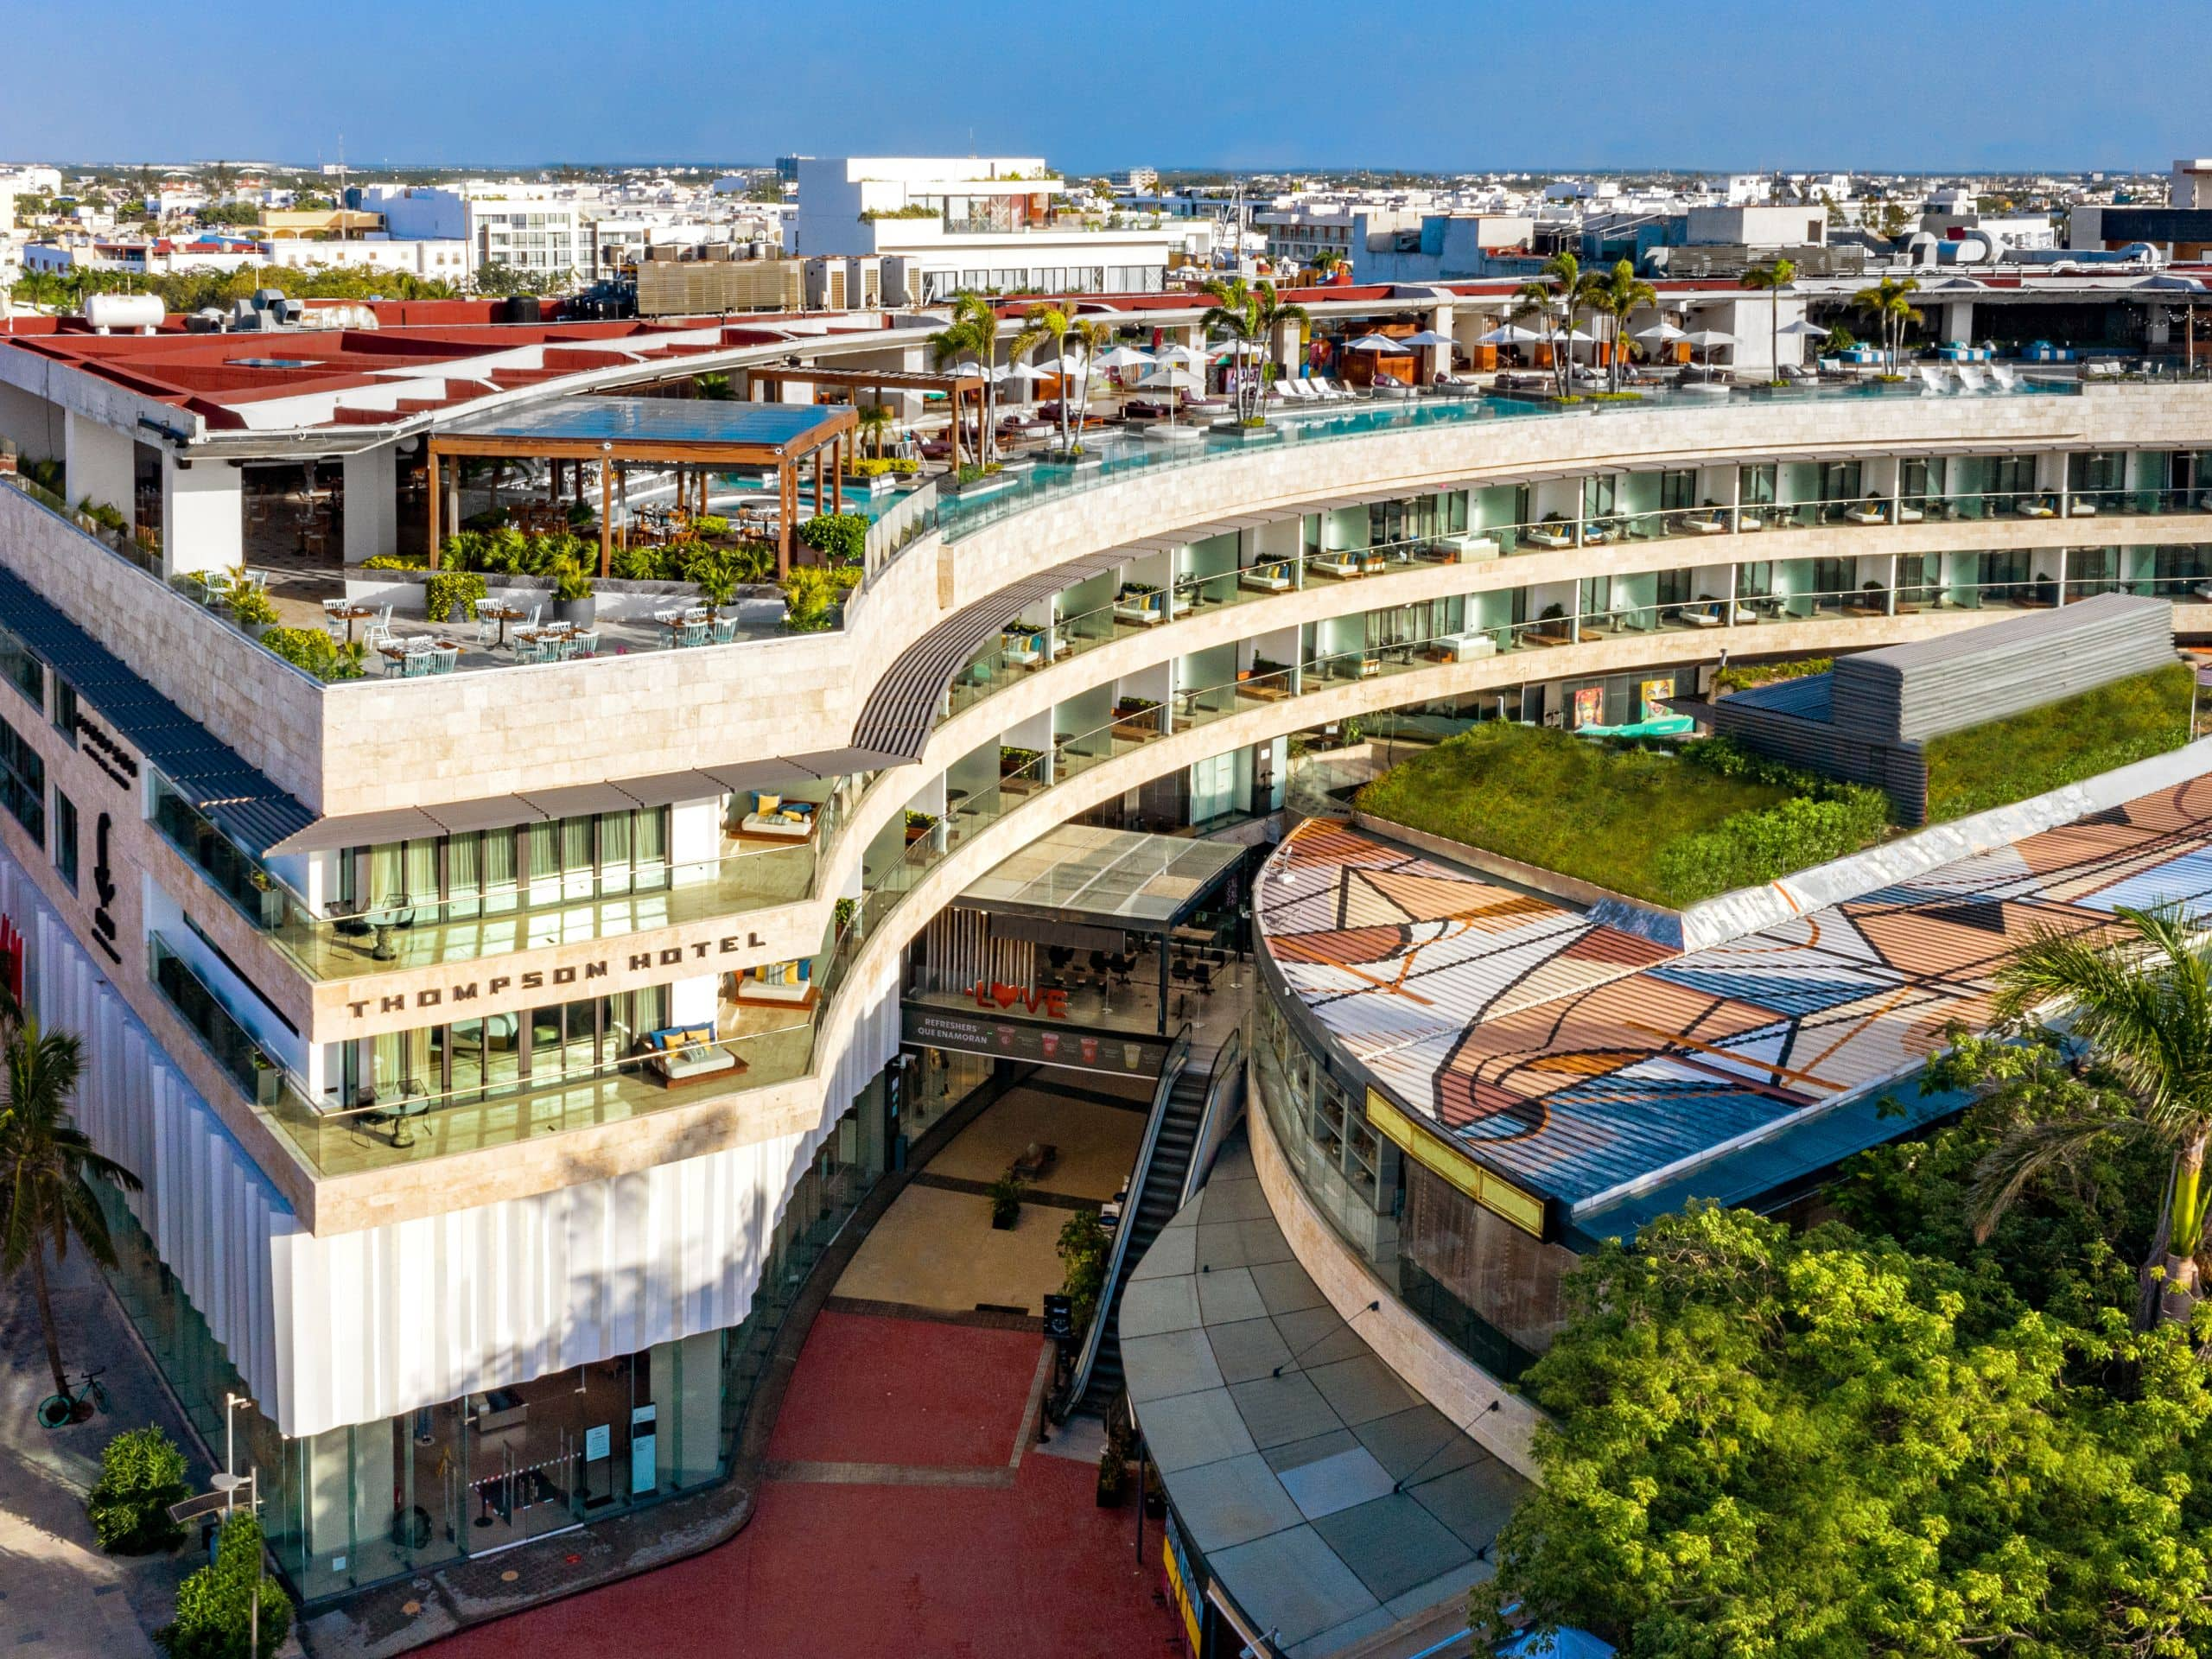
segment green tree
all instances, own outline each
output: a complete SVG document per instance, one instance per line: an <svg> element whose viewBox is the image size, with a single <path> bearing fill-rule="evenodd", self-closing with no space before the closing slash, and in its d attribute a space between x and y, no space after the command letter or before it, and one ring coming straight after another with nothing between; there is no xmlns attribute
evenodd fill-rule
<svg viewBox="0 0 2212 1659"><path fill-rule="evenodd" d="M155 1640L172 1659L271 1659L290 1629L294 1609L279 1585L263 1572L263 1529L253 1514L241 1510L223 1522L213 1561L190 1574L179 1587L176 1615L173 1622L156 1632ZM257 1645L251 1637L257 1624Z"/></svg>
<svg viewBox="0 0 2212 1659"><path fill-rule="evenodd" d="M2160 1220L2140 1268L2138 1321L2188 1319L2197 1298L2207 1249L2206 1147L2212 1143L2212 949L2196 920L2178 911L2147 912L2121 906L2119 938L2037 931L2001 969L1993 1014L2002 1025L2017 1026L2053 1011L2089 1052L2080 1073L2029 1073L1983 1046L1984 1088L2004 1091L2017 1109L2016 1120L1976 1173L1979 1224L1986 1232L2033 1179L2050 1168L2074 1165L2121 1140L2145 1139L2166 1155Z"/></svg>
<svg viewBox="0 0 2212 1659"><path fill-rule="evenodd" d="M115 1268L116 1254L92 1181L102 1180L130 1191L141 1184L128 1169L97 1152L87 1136L74 1126L68 1108L82 1069L81 1044L74 1033L41 1031L35 1020L22 1015L13 1020L3 1052L8 1096L0 1105L0 1268L13 1275L28 1267L48 1360L57 1393L69 1391L48 1281L47 1255L49 1247L57 1263L65 1259L73 1238L103 1268Z"/></svg>
<svg viewBox="0 0 2212 1659"><path fill-rule="evenodd" d="M1203 291L1212 302L1201 318L1202 334L1223 334L1240 346L1253 345L1258 327L1253 286L1241 275L1211 278L1204 284ZM1240 373L1236 380L1236 410L1240 421L1247 417L1244 379ZM1243 362L1241 353L1236 361Z"/></svg>
<svg viewBox="0 0 2212 1659"><path fill-rule="evenodd" d="M1065 356L1067 340L1076 321L1073 307L1046 302L1030 307L1025 314L1025 325L1007 346L1009 360L1019 359L1046 344L1052 345L1055 358ZM1058 418L1062 450L1071 448L1069 407L1072 400L1066 390L1067 376L1062 375L1063 392L1058 400Z"/></svg>
<svg viewBox="0 0 2212 1659"><path fill-rule="evenodd" d="M1103 1288L1113 1236L1103 1226L1096 1210L1078 1210L1063 1224L1055 1247L1064 1268L1063 1292L1070 1298L1072 1325L1078 1334L1087 1330Z"/></svg>
<svg viewBox="0 0 2212 1659"><path fill-rule="evenodd" d="M993 459L997 382L994 377L998 346L999 321L996 312L986 296L966 289L953 295L948 325L929 336L933 365L941 371L972 356L983 379L981 423L976 451L979 465L988 466ZM953 418L959 419L957 404Z"/></svg>
<svg viewBox="0 0 2212 1659"><path fill-rule="evenodd" d="M1592 310L1608 318L1611 347L1608 369L1610 388L1618 390L1620 372L1629 343L1628 323L1637 308L1657 306L1658 297L1653 284L1637 278L1631 262L1623 257L1609 270L1589 283L1586 292Z"/></svg>
<svg viewBox="0 0 2212 1659"><path fill-rule="evenodd" d="M185 1456L159 1427L147 1427L118 1433L102 1450L100 1478L88 1496L87 1509L100 1548L116 1554L140 1554L172 1548L184 1540L183 1529L168 1516L168 1507L191 1496Z"/></svg>
<svg viewBox="0 0 2212 1659"><path fill-rule="evenodd" d="M1908 329L1923 321L1923 315L1911 306L1909 296L1919 289L1916 278L1885 276L1875 285L1862 289L1853 296L1853 307L1873 319L1879 327L1891 374L1897 373L1899 356Z"/></svg>
<svg viewBox="0 0 2212 1659"><path fill-rule="evenodd" d="M1538 279L1524 284L1516 291L1517 313L1535 312L1544 322L1557 390L1562 397L1567 391L1567 361L1569 349L1562 341L1561 334L1571 334L1586 290L1585 276L1577 256L1562 249L1545 264ZM1555 308L1564 321L1564 329L1554 329L1552 318Z"/></svg>
<svg viewBox="0 0 2212 1659"><path fill-rule="evenodd" d="M883 404L871 404L859 406L856 410L856 441L867 444L875 458L881 458L887 435L893 423L891 408Z"/></svg>
<svg viewBox="0 0 2212 1659"><path fill-rule="evenodd" d="M1858 1656L2195 1655L2212 1634L2212 1536L2193 1497L2212 1473L2212 1395L2189 1335L2176 1326L2137 1332L2112 1309L2074 1321L2030 1307L1990 1268L1931 1259L1832 1223L1803 1236L1744 1211L1697 1206L1647 1226L1634 1246L1604 1245L1568 1277L1569 1325L1523 1383L1552 1417L1535 1440L1541 1477L1496 1545L1497 1579L1474 1594L1474 1615L1493 1634L1509 1607L1541 1627L1586 1626L1637 1659L1858 1659Z"/></svg>
<svg viewBox="0 0 2212 1659"><path fill-rule="evenodd" d="M1777 257L1766 264L1752 267L1739 278L1739 285L1746 289L1768 292L1770 296L1770 378L1779 379L1778 323L1779 293L1793 284L1797 273L1795 263L1784 257Z"/></svg>

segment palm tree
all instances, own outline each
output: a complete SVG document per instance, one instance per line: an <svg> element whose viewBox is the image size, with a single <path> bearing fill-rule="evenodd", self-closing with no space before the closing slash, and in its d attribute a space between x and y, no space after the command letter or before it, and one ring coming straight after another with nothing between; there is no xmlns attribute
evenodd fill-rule
<svg viewBox="0 0 2212 1659"><path fill-rule="evenodd" d="M1880 326L1890 363L1890 372L1894 376L1897 372L1898 360L1906 327L1923 321L1923 315L1910 304L1909 296L1918 289L1916 278L1885 276L1878 285L1861 289L1852 298L1854 308L1873 317Z"/></svg>
<svg viewBox="0 0 2212 1659"><path fill-rule="evenodd" d="M1659 299L1653 285L1637 277L1632 264L1626 258L1618 260L1609 272L1588 281L1587 299L1593 310L1610 318L1611 353L1609 365L1609 386L1618 391L1619 372L1627 342L1626 325L1636 310L1642 307L1656 307Z"/></svg>
<svg viewBox="0 0 2212 1659"><path fill-rule="evenodd" d="M1542 310L1558 392L1564 397L1567 389L1565 354L1567 347L1551 325L1551 308L1558 305L1565 319L1565 334L1573 334L1575 316L1584 302L1586 289L1579 258L1570 251L1560 251L1544 264L1539 280L1522 285L1515 297Z"/></svg>
<svg viewBox="0 0 2212 1659"><path fill-rule="evenodd" d="M890 407L881 404L865 404L856 409L856 435L859 440L867 443L875 457L880 460L887 435L893 423Z"/></svg>
<svg viewBox="0 0 2212 1659"><path fill-rule="evenodd" d="M4 1052L8 1097L0 1106L0 1268L12 1274L29 1265L49 1366L58 1394L68 1392L47 1275L46 1257L49 1243L57 1263L65 1259L69 1242L74 1236L100 1267L113 1269L117 1255L92 1180L103 1179L128 1191L141 1185L131 1172L98 1153L71 1118L67 1107L83 1068L80 1041L73 1033L41 1033L35 1020L24 1017L10 1033Z"/></svg>
<svg viewBox="0 0 2212 1659"><path fill-rule="evenodd" d="M2208 1145L2212 1145L2212 949L2198 920L2176 909L2146 912L2120 906L2114 917L2126 932L2116 939L2038 931L2000 972L1993 1012L1999 1024L2012 1025L2056 1002L2065 1005L2071 1036L2087 1044L2095 1074L2112 1086L2075 1096L2064 1110L2031 1116L2002 1137L1977 1169L1974 1198L1979 1236L1985 1238L2031 1179L2048 1169L2076 1162L2101 1142L2145 1139L2170 1153L2162 1216L2140 1273L2139 1325L2158 1317L2185 1320L2197 1294L2205 1249L2209 1191L2204 1181Z"/></svg>
<svg viewBox="0 0 2212 1659"><path fill-rule="evenodd" d="M1078 315L1071 321L1066 338L1080 348L1083 364L1077 407L1087 419L1093 366L1096 358L1109 344L1111 334L1109 327L1093 318Z"/></svg>
<svg viewBox="0 0 2212 1659"><path fill-rule="evenodd" d="M1312 263L1312 268L1325 283L1338 268L1344 263L1344 255L1335 248L1323 248L1317 252Z"/></svg>
<svg viewBox="0 0 2212 1659"><path fill-rule="evenodd" d="M983 379L982 412L982 429L977 446L978 464L988 466L991 461L992 434L995 423L995 380L993 376L997 347L999 318L987 297L969 289L955 293L950 303L951 319L947 327L929 336L933 364L941 370L966 356L974 356ZM958 418L956 399L955 420Z"/></svg>
<svg viewBox="0 0 2212 1659"><path fill-rule="evenodd" d="M1214 302L1201 318L1202 333L1219 331L1240 344L1257 344L1258 323L1255 293L1243 276L1214 277L1205 283L1203 291ZM1246 380L1241 374L1237 377L1236 406L1240 423L1248 417L1245 397Z"/></svg>
<svg viewBox="0 0 2212 1659"><path fill-rule="evenodd" d="M1025 327L1008 344L1009 360L1021 358L1042 345L1052 343L1056 359L1065 356L1066 342L1075 322L1073 309L1047 302L1031 307L1025 315ZM1070 448L1068 377L1062 372L1058 409L1062 452Z"/></svg>
<svg viewBox="0 0 2212 1659"><path fill-rule="evenodd" d="M1310 321L1310 315L1302 305L1280 299L1275 284L1271 281L1262 281L1251 296L1251 320L1263 351L1268 353L1261 359L1261 370L1255 390L1255 404L1264 397L1266 387L1277 370L1271 353L1279 328L1292 322L1305 323Z"/></svg>
<svg viewBox="0 0 2212 1659"><path fill-rule="evenodd" d="M1751 268L1739 279L1739 285L1748 290L1770 292L1770 378L1779 380L1778 333L1778 306L1780 291L1794 283L1796 270L1793 261L1777 257L1766 264Z"/></svg>

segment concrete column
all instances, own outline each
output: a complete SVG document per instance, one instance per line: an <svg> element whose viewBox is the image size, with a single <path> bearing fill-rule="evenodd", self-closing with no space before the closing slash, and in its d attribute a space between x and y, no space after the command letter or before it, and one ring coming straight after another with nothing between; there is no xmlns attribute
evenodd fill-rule
<svg viewBox="0 0 2212 1659"><path fill-rule="evenodd" d="M344 531L343 556L346 565L356 565L373 556L391 555L397 551L396 450L385 443L370 450L345 456L343 462Z"/></svg>
<svg viewBox="0 0 2212 1659"><path fill-rule="evenodd" d="M1278 378L1294 378L1297 377L1304 357L1300 341L1300 326L1296 319L1279 322L1274 327L1270 343L1270 354L1279 371Z"/></svg>
<svg viewBox="0 0 2212 1659"><path fill-rule="evenodd" d="M131 436L71 410L66 416L65 444L66 494L72 508L88 498L93 504L113 506L129 520L134 517L134 442Z"/></svg>
<svg viewBox="0 0 2212 1659"><path fill-rule="evenodd" d="M1972 343L1974 302L1970 300L1947 300L1942 306L1939 343L1955 341Z"/></svg>
<svg viewBox="0 0 2212 1659"><path fill-rule="evenodd" d="M203 460L184 467L165 446L162 454L163 524L162 552L163 575L239 567L244 563L243 471L223 462Z"/></svg>

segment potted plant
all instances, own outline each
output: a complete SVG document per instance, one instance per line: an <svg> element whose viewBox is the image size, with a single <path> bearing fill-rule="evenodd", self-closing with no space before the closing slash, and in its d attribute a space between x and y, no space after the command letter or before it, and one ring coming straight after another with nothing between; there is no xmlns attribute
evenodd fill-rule
<svg viewBox="0 0 2212 1659"><path fill-rule="evenodd" d="M591 627L595 619L596 604L593 582L575 562L565 559L554 569L554 619L582 628Z"/></svg>
<svg viewBox="0 0 2212 1659"><path fill-rule="evenodd" d="M1011 1230L1018 1224L1022 1202L1022 1183L1014 1174L1007 1173L993 1182L988 1191L992 1229L998 1230Z"/></svg>
<svg viewBox="0 0 2212 1659"><path fill-rule="evenodd" d="M265 871L255 868L249 878L258 896L258 911L261 926L272 930L281 925L284 919L286 906L284 894Z"/></svg>
<svg viewBox="0 0 2212 1659"><path fill-rule="evenodd" d="M904 814L905 842L909 847L930 834L938 823L937 816L909 808Z"/></svg>
<svg viewBox="0 0 2212 1659"><path fill-rule="evenodd" d="M281 1063L257 1046L252 1052L252 1065L254 1074L254 1095L256 1104L263 1109L273 1109L280 1102L283 1082L283 1068Z"/></svg>
<svg viewBox="0 0 2212 1659"><path fill-rule="evenodd" d="M844 936L852 927L858 912L857 901L851 898L842 898L836 901L833 911L835 932L840 937Z"/></svg>
<svg viewBox="0 0 2212 1659"><path fill-rule="evenodd" d="M233 619L251 638L258 640L268 627L278 622L278 613L264 591L258 585L246 585L237 588L229 597L229 606Z"/></svg>
<svg viewBox="0 0 2212 1659"><path fill-rule="evenodd" d="M473 620L475 603L487 596L487 587L482 574L467 569L448 569L430 573L424 584L425 618L431 621L465 623Z"/></svg>
<svg viewBox="0 0 2212 1659"><path fill-rule="evenodd" d="M1122 1506L1127 1475L1127 1461L1117 1438L1110 1435L1099 1461L1096 1493L1096 1506L1100 1509L1116 1510Z"/></svg>

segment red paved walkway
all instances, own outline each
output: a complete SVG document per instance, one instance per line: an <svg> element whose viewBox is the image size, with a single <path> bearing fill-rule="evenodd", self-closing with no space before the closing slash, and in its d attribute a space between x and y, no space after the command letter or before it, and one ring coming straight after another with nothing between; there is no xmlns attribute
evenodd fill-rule
<svg viewBox="0 0 2212 1659"><path fill-rule="evenodd" d="M1182 1653L1175 1617L1159 1604L1158 1531L1147 1525L1144 1563L1135 1560L1132 1510L1101 1512L1093 1504L1094 1468L1029 1447L1010 1483L985 1486L768 1481L750 1523L729 1544L670 1567L468 1632L429 1650L437 1659L557 1654L563 1659L690 1659L690 1656L955 1656L958 1659L1161 1659ZM1043 1346L1035 1335L823 1312L808 1337L772 1442L772 1460L893 1464L917 1470L1006 1471Z"/></svg>

